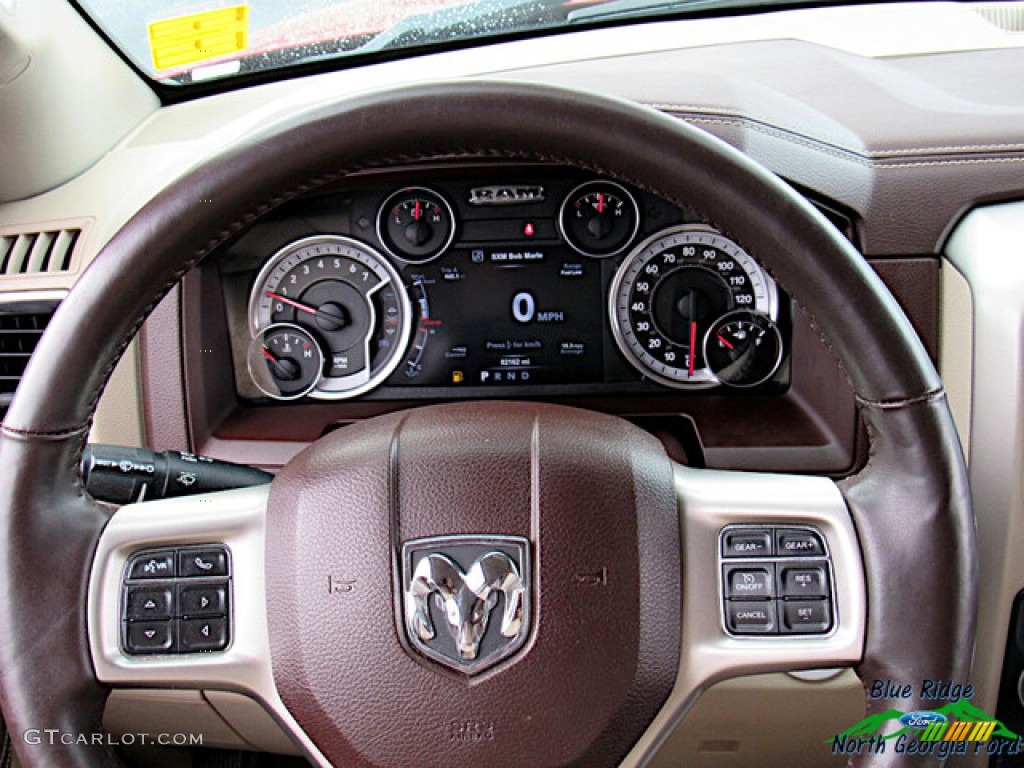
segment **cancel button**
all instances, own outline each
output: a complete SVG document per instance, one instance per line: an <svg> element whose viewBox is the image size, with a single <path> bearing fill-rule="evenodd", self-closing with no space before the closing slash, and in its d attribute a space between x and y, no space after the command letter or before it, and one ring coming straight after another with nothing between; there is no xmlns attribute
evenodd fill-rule
<svg viewBox="0 0 1024 768"><path fill-rule="evenodd" d="M772 633L776 631L776 607L774 601L766 601L762 602L726 602L726 619L729 630L737 634L751 634Z"/></svg>

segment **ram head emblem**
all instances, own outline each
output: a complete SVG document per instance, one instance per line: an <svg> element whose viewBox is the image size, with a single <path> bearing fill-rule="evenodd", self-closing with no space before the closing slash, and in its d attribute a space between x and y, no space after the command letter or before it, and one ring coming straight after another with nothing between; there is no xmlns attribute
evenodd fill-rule
<svg viewBox="0 0 1024 768"><path fill-rule="evenodd" d="M488 542L482 539L467 541L446 536L442 543L462 555L462 562L469 562L467 555L475 558L464 572L451 552L437 551L439 540L420 540L419 545L433 543L432 551L421 551L418 557L407 555L404 602L406 626L410 641L428 656L466 673L476 672L505 657L521 645L525 632L528 593L526 574L513 555L518 554L521 563L528 549L516 539L511 555L505 551L480 546ZM501 602L499 631L485 644L485 638L492 614ZM437 625L443 622L447 637L441 636ZM436 607L432 616L431 603Z"/></svg>

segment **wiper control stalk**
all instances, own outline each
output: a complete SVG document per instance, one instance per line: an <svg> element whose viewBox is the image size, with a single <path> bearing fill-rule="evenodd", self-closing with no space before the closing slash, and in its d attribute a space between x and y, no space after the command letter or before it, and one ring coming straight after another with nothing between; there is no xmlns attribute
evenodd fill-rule
<svg viewBox="0 0 1024 768"><path fill-rule="evenodd" d="M255 468L212 459L183 451L156 452L149 449L99 444L88 444L83 453L81 469L85 488L97 500L117 504L122 504L225 490L270 483L274 475Z"/></svg>

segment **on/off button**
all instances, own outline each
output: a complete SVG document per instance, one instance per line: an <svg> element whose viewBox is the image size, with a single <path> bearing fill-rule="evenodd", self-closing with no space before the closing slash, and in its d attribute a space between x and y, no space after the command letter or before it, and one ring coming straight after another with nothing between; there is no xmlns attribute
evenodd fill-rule
<svg viewBox="0 0 1024 768"><path fill-rule="evenodd" d="M737 564L724 566L727 599L738 599L759 600L770 599L775 596L774 581L774 567L769 564L750 566Z"/></svg>

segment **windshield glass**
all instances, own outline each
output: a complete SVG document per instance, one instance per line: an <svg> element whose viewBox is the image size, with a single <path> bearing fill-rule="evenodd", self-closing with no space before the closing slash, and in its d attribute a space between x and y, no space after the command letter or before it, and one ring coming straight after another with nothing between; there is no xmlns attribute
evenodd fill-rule
<svg viewBox="0 0 1024 768"><path fill-rule="evenodd" d="M356 56L457 43L461 41L582 24L592 24L658 13L737 7L737 0L471 0L205 0L79 0L79 5L142 71L155 79L176 85L276 68L328 58ZM745 5L770 4L746 0Z"/></svg>

